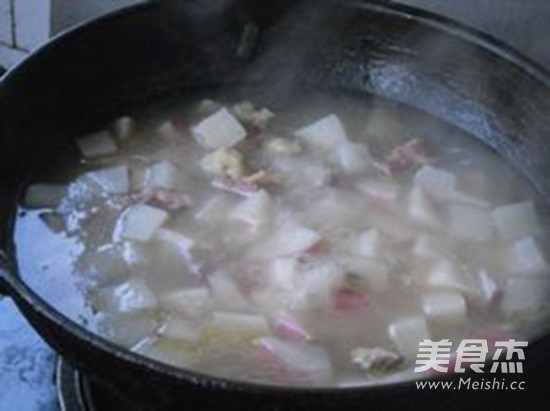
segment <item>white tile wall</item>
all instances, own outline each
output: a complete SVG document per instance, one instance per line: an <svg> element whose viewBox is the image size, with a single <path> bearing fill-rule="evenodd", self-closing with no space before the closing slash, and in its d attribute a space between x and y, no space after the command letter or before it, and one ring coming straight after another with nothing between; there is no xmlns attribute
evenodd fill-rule
<svg viewBox="0 0 550 411"><path fill-rule="evenodd" d="M47 40L50 35L50 11L51 5L49 0L14 0L14 12L16 24L15 29L15 43L17 48L28 51L32 50Z"/></svg>
<svg viewBox="0 0 550 411"><path fill-rule="evenodd" d="M11 13L10 0L0 0L0 43L6 45L12 45L11 20Z"/></svg>

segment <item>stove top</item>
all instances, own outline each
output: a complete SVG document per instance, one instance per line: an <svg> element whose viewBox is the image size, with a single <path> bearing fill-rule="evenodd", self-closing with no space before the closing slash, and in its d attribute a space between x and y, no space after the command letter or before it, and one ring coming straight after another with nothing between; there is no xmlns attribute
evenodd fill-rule
<svg viewBox="0 0 550 411"><path fill-rule="evenodd" d="M59 405L55 381L55 370L56 356L49 347L45 344L21 315L13 302L8 298L0 298L0 388L0 411L57 411L62 409Z"/></svg>
<svg viewBox="0 0 550 411"><path fill-rule="evenodd" d="M41 339L27 322L10 299L0 297L0 388L0 411L96 411L113 409L139 411L151 411L132 403L124 397L92 383L53 352Z"/></svg>

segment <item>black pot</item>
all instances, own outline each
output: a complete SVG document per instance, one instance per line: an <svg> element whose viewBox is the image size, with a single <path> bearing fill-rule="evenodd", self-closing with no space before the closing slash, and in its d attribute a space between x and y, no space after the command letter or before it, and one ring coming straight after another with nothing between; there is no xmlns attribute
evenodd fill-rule
<svg viewBox="0 0 550 411"><path fill-rule="evenodd" d="M53 348L94 380L162 409L200 409L210 406L245 409L365 409L374 407L460 409L522 409L534 399L545 400L544 379L550 360L550 337L542 337L526 351L525 391L475 391L416 390L414 383L366 389L315 389L277 388L232 382L166 366L141 357L97 337L54 310L19 278L12 242L12 216L18 187L34 166L62 143L160 97L190 94L198 89L237 86L244 95L259 85L283 99L302 88L350 92L358 96L376 95L409 105L460 128L494 148L531 181L544 199L550 198L550 77L547 72L515 51L493 39L441 17L412 8L379 2L298 2L289 0L235 1L181 0L135 6L86 24L60 36L36 52L5 76L0 85L0 158L2 257L1 288L13 298L29 321Z"/></svg>

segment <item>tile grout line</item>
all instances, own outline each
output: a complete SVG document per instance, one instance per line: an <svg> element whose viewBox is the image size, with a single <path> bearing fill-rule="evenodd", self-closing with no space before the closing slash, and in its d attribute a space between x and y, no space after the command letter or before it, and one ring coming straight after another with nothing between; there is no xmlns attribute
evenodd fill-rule
<svg viewBox="0 0 550 411"><path fill-rule="evenodd" d="M9 0L9 8L11 36L11 47L17 48L16 30L15 13L15 5L14 0Z"/></svg>

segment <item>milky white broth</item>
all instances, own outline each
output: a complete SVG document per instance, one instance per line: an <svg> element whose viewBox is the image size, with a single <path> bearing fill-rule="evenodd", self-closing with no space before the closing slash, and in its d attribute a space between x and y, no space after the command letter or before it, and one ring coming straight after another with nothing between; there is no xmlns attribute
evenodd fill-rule
<svg viewBox="0 0 550 411"><path fill-rule="evenodd" d="M382 104L371 106L346 97L327 99L316 97L271 111L232 101L192 103L140 113L116 121L101 132L81 137L70 153L61 153L55 164L65 164L57 169L39 169L23 196L15 228L16 249L20 271L28 283L56 309L106 338L156 360L203 373L256 383L315 386L367 385L420 377L412 372L420 339L451 339L454 350L464 338L506 339L535 337L548 310L548 274L544 222L533 189L499 157L473 139L410 110Z"/></svg>

